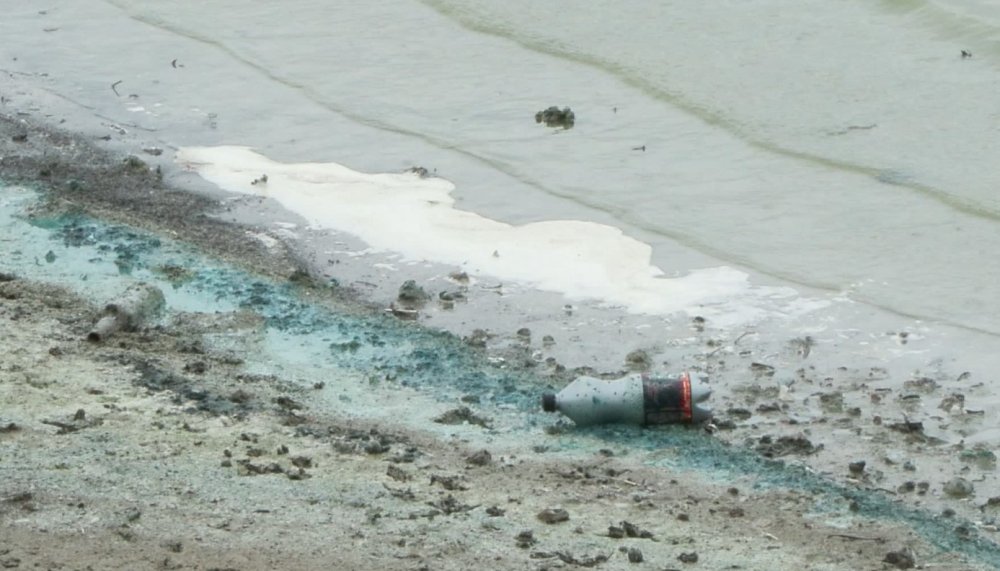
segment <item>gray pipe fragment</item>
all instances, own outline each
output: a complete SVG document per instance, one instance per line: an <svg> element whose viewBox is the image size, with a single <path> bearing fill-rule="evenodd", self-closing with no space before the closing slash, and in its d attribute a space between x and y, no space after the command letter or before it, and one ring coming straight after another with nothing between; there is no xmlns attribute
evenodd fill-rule
<svg viewBox="0 0 1000 571"><path fill-rule="evenodd" d="M133 330L143 323L154 318L163 310L165 303L163 294L157 287L143 282L139 282L129 287L118 297L107 304L101 317L87 336L88 341L95 342L100 342L120 330Z"/></svg>

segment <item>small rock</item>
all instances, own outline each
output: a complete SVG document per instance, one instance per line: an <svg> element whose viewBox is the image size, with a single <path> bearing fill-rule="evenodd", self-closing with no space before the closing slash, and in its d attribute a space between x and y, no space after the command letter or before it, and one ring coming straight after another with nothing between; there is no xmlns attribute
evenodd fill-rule
<svg viewBox="0 0 1000 571"><path fill-rule="evenodd" d="M631 538L637 538L650 539L654 536L651 532L642 529L638 526L627 521L622 521L620 524L626 535Z"/></svg>
<svg viewBox="0 0 1000 571"><path fill-rule="evenodd" d="M485 513L491 517L501 517L505 515L505 510L496 506L493 506L486 508Z"/></svg>
<svg viewBox="0 0 1000 571"><path fill-rule="evenodd" d="M182 542L178 541L164 541L161 545L169 551L176 553L180 553L183 549Z"/></svg>
<svg viewBox="0 0 1000 571"><path fill-rule="evenodd" d="M403 303L413 305L418 305L427 301L431 296L413 280L406 280L399 289L397 300Z"/></svg>
<svg viewBox="0 0 1000 571"><path fill-rule="evenodd" d="M539 520L547 524L553 524L568 521L570 518L569 514L566 510L559 508L547 508L538 513L536 516Z"/></svg>
<svg viewBox="0 0 1000 571"><path fill-rule="evenodd" d="M364 451L369 454L375 455L384 453L390 451L390 445L387 444L380 441L373 440L366 443L363 447Z"/></svg>
<svg viewBox="0 0 1000 571"><path fill-rule="evenodd" d="M639 563L643 562L644 558L642 552L637 548L632 547L628 549L627 554L628 559L630 563Z"/></svg>
<svg viewBox="0 0 1000 571"><path fill-rule="evenodd" d="M853 475L857 476L862 474L864 472L866 465L866 461L862 460L858 461L852 462L848 465L849 472Z"/></svg>
<svg viewBox="0 0 1000 571"><path fill-rule="evenodd" d="M469 464L479 466L484 466L490 464L492 460L492 457L489 451L483 449L469 456L466 460Z"/></svg>
<svg viewBox="0 0 1000 571"><path fill-rule="evenodd" d="M630 369L642 371L648 371L652 366L652 359L646 351L638 349L629 353L625 358L626 363Z"/></svg>
<svg viewBox="0 0 1000 571"><path fill-rule="evenodd" d="M490 423L489 419L481 417L475 414L467 407L462 406L448 411L434 418L434 422L442 424L455 425L466 423L470 424L474 424L485 428L489 428Z"/></svg>
<svg viewBox="0 0 1000 571"><path fill-rule="evenodd" d="M387 468L386 474L391 478L397 481L407 481L410 479L410 475L404 470L393 464L389 464Z"/></svg>
<svg viewBox="0 0 1000 571"><path fill-rule="evenodd" d="M956 498L965 498L971 496L974 491L973 484L961 477L957 477L950 480L943 485L943 491L949 496Z"/></svg>
<svg viewBox="0 0 1000 571"><path fill-rule="evenodd" d="M616 526L609 526L608 531L608 536L612 538L619 539L624 538L626 534L624 529L620 527Z"/></svg>
<svg viewBox="0 0 1000 571"><path fill-rule="evenodd" d="M678 555L678 560L684 563L696 563L698 560L698 556L697 552L685 552Z"/></svg>
<svg viewBox="0 0 1000 571"><path fill-rule="evenodd" d="M534 545L537 541L533 535L533 531L529 530L525 530L518 533L515 537L516 545L520 548L525 549L530 547Z"/></svg>
<svg viewBox="0 0 1000 571"><path fill-rule="evenodd" d="M290 458L292 465L298 468L310 468L313 466L311 457L305 456L295 456Z"/></svg>
<svg viewBox="0 0 1000 571"><path fill-rule="evenodd" d="M909 550L901 550L888 552L883 559L884 562L894 566L899 569L912 569L915 565L915 561L911 551Z"/></svg>

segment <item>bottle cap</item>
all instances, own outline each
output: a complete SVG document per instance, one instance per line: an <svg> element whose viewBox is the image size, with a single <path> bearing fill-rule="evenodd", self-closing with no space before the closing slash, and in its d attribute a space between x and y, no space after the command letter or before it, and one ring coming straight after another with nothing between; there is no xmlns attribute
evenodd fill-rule
<svg viewBox="0 0 1000 571"><path fill-rule="evenodd" d="M554 394L550 393L544 393L542 396L542 407L544 411L549 412L556 412L556 398Z"/></svg>

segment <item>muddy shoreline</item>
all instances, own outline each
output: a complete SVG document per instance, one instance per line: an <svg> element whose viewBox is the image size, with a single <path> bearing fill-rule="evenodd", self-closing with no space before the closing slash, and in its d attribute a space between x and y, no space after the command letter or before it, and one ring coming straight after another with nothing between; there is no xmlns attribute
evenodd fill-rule
<svg viewBox="0 0 1000 571"><path fill-rule="evenodd" d="M231 568L536 569L569 567L622 568L906 568L907 559L939 569L985 569L999 561L989 492L993 467L969 467L958 449L939 444L899 408L884 413L874 399L873 371L841 370L843 394L823 388L826 370L800 369L803 384L815 383L813 394L789 396L769 381L775 368L747 356L745 385L717 387L715 432L610 430L576 434L570 426L546 433L552 419L535 422L526 406L504 409L498 399L467 403L484 415L518 414L530 420L524 442L511 442L503 430L524 428L459 422L449 434L412 422L360 419L326 407L316 385L253 373L241 359L195 342L217 331L238 331L248 345L264 326L252 312L172 316L161 325L123 334L108 344L88 344L84 339L103 302L20 276L0 263L0 327L5 340L0 380L4 478L0 490L0 560L6 568ZM266 242L247 237L269 229L232 223L232 211L249 208L220 196L171 188L142 143L127 152L108 152L83 135L62 132L23 116L0 116L0 181L45 190L36 215L78 213L168 236L276 283L291 284L305 301L338 312L383 315L398 290L398 280L364 289L367 275L341 274L336 284L295 240ZM551 362L534 359L545 335L563 331L549 320L527 323L529 340L512 325L525 313L494 311L513 301L480 288L466 300L459 318L434 305L435 319L414 325L450 328L458 338L484 328L483 348L466 342L475 358L539 380L517 388L525 397L545 385L558 386L587 364L563 332ZM659 365L642 359L639 342L593 370L611 376L629 368ZM718 466L729 478L712 475L712 459L752 458L744 466ZM718 452L701 463L683 457L686 444ZM958 477L975 481L979 494L964 495L948 484ZM929 382L911 389L944 400L948 393ZM715 371L732 346L699 364ZM441 403L441 412L458 408L457 403ZM954 422L977 422L975 412Z"/></svg>

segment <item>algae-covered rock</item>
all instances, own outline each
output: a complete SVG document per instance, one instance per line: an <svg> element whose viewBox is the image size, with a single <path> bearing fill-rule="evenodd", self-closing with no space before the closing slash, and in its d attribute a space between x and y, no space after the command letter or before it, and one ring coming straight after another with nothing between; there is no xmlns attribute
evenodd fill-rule
<svg viewBox="0 0 1000 571"><path fill-rule="evenodd" d="M397 299L402 303L408 305L413 306L422 304L431 297L428 293L413 280L407 280L402 285L399 290Z"/></svg>
<svg viewBox="0 0 1000 571"><path fill-rule="evenodd" d="M573 127L575 123L575 113L568 107L560 109L554 105L544 110L537 112L535 116L536 123L540 123L544 122L548 127L560 127L564 129L568 129Z"/></svg>

